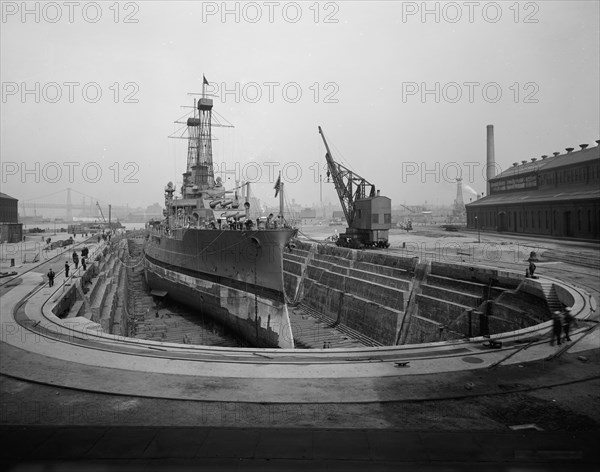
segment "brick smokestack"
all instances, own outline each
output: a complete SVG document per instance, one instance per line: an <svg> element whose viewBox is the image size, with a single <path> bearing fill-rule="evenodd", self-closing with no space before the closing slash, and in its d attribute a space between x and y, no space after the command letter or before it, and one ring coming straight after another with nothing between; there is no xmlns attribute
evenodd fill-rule
<svg viewBox="0 0 600 472"><path fill-rule="evenodd" d="M487 195L490 195L490 180L495 177L495 159L494 136L494 130L493 125L487 125L487 149L486 168L486 172L487 186L486 184Z"/></svg>

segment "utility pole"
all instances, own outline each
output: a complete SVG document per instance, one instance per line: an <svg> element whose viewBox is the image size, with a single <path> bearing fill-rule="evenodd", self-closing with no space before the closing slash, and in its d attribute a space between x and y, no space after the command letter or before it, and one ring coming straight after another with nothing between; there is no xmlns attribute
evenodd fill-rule
<svg viewBox="0 0 600 472"><path fill-rule="evenodd" d="M323 182L322 176L323 175L319 174L320 193L320 202L321 206L323 205L322 196L322 180Z"/></svg>

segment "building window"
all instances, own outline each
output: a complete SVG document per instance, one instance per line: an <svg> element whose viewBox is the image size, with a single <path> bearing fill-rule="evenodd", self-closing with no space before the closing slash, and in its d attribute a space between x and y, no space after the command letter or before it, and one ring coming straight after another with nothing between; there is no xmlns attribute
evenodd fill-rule
<svg viewBox="0 0 600 472"><path fill-rule="evenodd" d="M546 211L545 214L546 229L549 229L549 218L548 211Z"/></svg>
<svg viewBox="0 0 600 472"><path fill-rule="evenodd" d="M538 211L538 227L540 230L542 226L541 225L541 211Z"/></svg>
<svg viewBox="0 0 600 472"><path fill-rule="evenodd" d="M578 231L581 231L581 225L582 227L581 220L581 211L579 208L578 213Z"/></svg>
<svg viewBox="0 0 600 472"><path fill-rule="evenodd" d="M384 216L384 223L387 224L391 224L391 213L385 213Z"/></svg>

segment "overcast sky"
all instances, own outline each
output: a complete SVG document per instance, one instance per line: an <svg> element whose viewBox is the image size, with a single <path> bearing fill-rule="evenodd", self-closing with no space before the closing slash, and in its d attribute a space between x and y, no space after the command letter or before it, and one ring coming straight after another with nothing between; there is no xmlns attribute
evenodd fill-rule
<svg viewBox="0 0 600 472"><path fill-rule="evenodd" d="M455 176L461 170L464 184L479 192L485 191L486 124L495 126L496 162L502 170L514 163L599 139L599 5L598 1L478 2L428 2L424 12L422 2L231 2L225 11L221 2L139 2L28 3L26 13L21 2L2 2L1 61L2 98L1 131L2 191L24 201L70 188L112 205L144 206L164 201L163 188L169 180L179 184L186 165L186 141L167 138L180 127L172 123L190 110L180 106L193 104L189 92L201 92L204 73L214 96L214 109L236 127L214 129L214 164L238 173L225 174L231 187L237 178L254 180L254 193L273 205L273 176L282 169L288 197L308 206L319 201L318 167L325 165L325 149L316 127L322 126L336 159L373 183L396 204L450 204L456 196ZM323 200L337 201L332 184L323 184Z"/></svg>

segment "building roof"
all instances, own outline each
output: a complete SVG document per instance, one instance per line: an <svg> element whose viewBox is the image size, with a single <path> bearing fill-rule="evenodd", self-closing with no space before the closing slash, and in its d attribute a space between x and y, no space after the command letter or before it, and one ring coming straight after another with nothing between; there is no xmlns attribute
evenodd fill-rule
<svg viewBox="0 0 600 472"><path fill-rule="evenodd" d="M310 208L305 208L301 210L300 218L316 218L316 209Z"/></svg>
<svg viewBox="0 0 600 472"><path fill-rule="evenodd" d="M519 176L532 172L538 172L542 170L549 170L559 167L572 165L590 161L596 159L600 159L600 146L588 148L548 157L543 159L534 157L535 161L529 161L524 164L522 163L516 166L512 166L489 181L492 181L508 177Z"/></svg>
<svg viewBox="0 0 600 472"><path fill-rule="evenodd" d="M469 208L490 206L514 204L546 203L551 202L596 199L600 199L600 187L587 185L589 186L572 186L565 188L564 187L539 191L535 191L529 190L517 192L504 192L491 195L477 200L466 205Z"/></svg>
<svg viewBox="0 0 600 472"><path fill-rule="evenodd" d="M0 198L5 199L13 200L17 200L17 201L19 200L15 198L8 195L4 193L0 192Z"/></svg>

